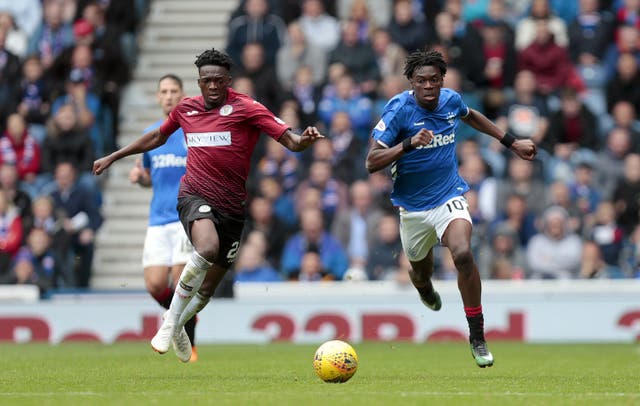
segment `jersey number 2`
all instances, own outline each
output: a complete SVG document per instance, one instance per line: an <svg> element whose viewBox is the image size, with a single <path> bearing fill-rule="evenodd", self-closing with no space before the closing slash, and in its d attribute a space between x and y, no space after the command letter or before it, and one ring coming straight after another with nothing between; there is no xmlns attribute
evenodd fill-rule
<svg viewBox="0 0 640 406"><path fill-rule="evenodd" d="M229 261L229 262L233 262L235 259L238 253L239 245L239 241L237 241L233 243L226 256Z"/></svg>

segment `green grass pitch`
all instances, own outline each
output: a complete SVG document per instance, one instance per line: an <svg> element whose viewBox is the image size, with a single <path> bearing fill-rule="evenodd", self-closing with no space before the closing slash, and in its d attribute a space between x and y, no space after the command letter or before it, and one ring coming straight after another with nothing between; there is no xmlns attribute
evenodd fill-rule
<svg viewBox="0 0 640 406"><path fill-rule="evenodd" d="M40 344L0 344L0 405L241 405L580 405L640 405L640 344L554 344L489 343L497 363L491 368L481 369L475 366L467 346L459 343L426 344L396 343L363 343L354 345L360 359L359 369L353 378L345 384L326 384L317 378L311 365L316 345L271 344L265 345L204 345L199 348L199 362L182 365L171 351L163 356L154 353L148 344L63 344L55 346Z"/></svg>

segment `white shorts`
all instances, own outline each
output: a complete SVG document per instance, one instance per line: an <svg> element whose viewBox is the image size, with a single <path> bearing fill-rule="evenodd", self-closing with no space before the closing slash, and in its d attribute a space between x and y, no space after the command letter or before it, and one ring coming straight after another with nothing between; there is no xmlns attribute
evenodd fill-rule
<svg viewBox="0 0 640 406"><path fill-rule="evenodd" d="M182 264L186 264L193 251L193 248L189 240L180 221L162 225L148 227L144 244L142 263L144 268L151 266L170 266Z"/></svg>
<svg viewBox="0 0 640 406"><path fill-rule="evenodd" d="M425 258L433 246L439 243L446 229L451 222L456 219L464 219L472 223L467 201L464 196L455 196L440 206L424 211L407 211L403 208L399 209L400 219L400 235L404 252L409 260L413 262L419 261Z"/></svg>

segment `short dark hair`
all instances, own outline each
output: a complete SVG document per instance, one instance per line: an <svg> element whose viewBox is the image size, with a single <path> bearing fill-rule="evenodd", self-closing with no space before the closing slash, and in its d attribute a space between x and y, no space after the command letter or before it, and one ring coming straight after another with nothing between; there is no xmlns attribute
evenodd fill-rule
<svg viewBox="0 0 640 406"><path fill-rule="evenodd" d="M158 81L158 85L159 83L166 79L174 80L172 81L176 82L181 90L183 89L183 82L181 78L174 74L171 73L163 75Z"/></svg>
<svg viewBox="0 0 640 406"><path fill-rule="evenodd" d="M447 65L442 54L435 50L416 50L407 56L405 63L404 74L410 81L416 69L425 66L433 66L438 68L443 76L446 74L447 69Z"/></svg>
<svg viewBox="0 0 640 406"><path fill-rule="evenodd" d="M206 50L196 57L195 65L199 68L206 65L211 65L220 66L225 68L230 71L233 63L230 57L226 54L213 48Z"/></svg>

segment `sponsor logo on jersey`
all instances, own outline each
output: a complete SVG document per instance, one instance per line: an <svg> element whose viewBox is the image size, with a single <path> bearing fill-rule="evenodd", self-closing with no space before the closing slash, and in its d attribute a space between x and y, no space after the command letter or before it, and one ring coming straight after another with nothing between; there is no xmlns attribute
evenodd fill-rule
<svg viewBox="0 0 640 406"><path fill-rule="evenodd" d="M198 111L194 110L190 111L189 111L185 114L188 116L192 116L198 114Z"/></svg>
<svg viewBox="0 0 640 406"><path fill-rule="evenodd" d="M451 144L455 142L455 132L448 135L436 134L428 145L424 146L419 146L415 149L426 149L440 147L445 146Z"/></svg>
<svg viewBox="0 0 640 406"><path fill-rule="evenodd" d="M199 212L202 213L207 213L211 212L211 207L208 205L201 205L198 209Z"/></svg>
<svg viewBox="0 0 640 406"><path fill-rule="evenodd" d="M172 153L168 154L153 155L151 158L151 167L154 168L184 167L186 167L186 156L179 156Z"/></svg>
<svg viewBox="0 0 640 406"><path fill-rule="evenodd" d="M221 107L219 113L222 116L226 116L230 115L233 111L233 107L232 106L227 104Z"/></svg>
<svg viewBox="0 0 640 406"><path fill-rule="evenodd" d="M386 129L386 125L382 119L381 118L377 124L376 123L375 129L379 130L380 131L385 131Z"/></svg>
<svg viewBox="0 0 640 406"><path fill-rule="evenodd" d="M421 122L414 122L413 125L416 126L423 126L425 124L424 121L419 121Z"/></svg>
<svg viewBox="0 0 640 406"><path fill-rule="evenodd" d="M226 146L231 145L231 134L228 130L223 132L214 132L192 133L187 133L186 135L187 143L188 147L205 147Z"/></svg>

